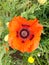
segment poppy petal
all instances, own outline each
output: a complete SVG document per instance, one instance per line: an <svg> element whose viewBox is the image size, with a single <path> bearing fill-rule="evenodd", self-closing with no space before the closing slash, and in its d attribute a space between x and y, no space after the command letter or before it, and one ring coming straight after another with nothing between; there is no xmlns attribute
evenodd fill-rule
<svg viewBox="0 0 49 65"><path fill-rule="evenodd" d="M20 25L18 21L17 22L17 17L14 17L9 23L9 31L14 31L14 32L19 29Z"/></svg>
<svg viewBox="0 0 49 65"><path fill-rule="evenodd" d="M30 45L30 46L27 51L27 52L31 52L38 48L40 39L40 37L35 37L37 38L31 41L32 45Z"/></svg>

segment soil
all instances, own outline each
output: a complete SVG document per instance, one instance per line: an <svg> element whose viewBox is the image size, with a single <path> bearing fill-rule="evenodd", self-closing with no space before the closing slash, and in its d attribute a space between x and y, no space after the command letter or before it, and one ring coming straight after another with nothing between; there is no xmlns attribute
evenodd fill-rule
<svg viewBox="0 0 49 65"><path fill-rule="evenodd" d="M21 59L22 61L23 56L19 55L22 53L20 51L16 51L15 53L10 54L10 55L14 60ZM10 46L10 50L14 50L11 48Z"/></svg>

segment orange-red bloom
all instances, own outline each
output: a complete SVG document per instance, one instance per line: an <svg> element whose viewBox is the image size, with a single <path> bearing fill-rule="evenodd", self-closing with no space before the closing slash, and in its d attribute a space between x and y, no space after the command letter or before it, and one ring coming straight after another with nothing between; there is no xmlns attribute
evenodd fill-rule
<svg viewBox="0 0 49 65"><path fill-rule="evenodd" d="M16 49L22 52L31 52L37 48L39 44L41 33L43 29L43 26L40 24L39 24L37 19L31 20L27 20L24 18L23 18L20 16L16 17L16 16L10 21L9 26L9 37L8 42L9 40L9 45L14 49Z"/></svg>
<svg viewBox="0 0 49 65"><path fill-rule="evenodd" d="M9 46L8 48L7 46L4 42L3 46L5 47L6 52L10 51L9 50Z"/></svg>
<svg viewBox="0 0 49 65"><path fill-rule="evenodd" d="M9 50L10 49L6 47L5 49L7 53Z"/></svg>

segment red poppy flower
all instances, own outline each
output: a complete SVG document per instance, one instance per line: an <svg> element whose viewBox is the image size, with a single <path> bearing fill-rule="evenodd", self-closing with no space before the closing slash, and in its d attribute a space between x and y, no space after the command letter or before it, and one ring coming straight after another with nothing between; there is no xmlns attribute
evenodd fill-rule
<svg viewBox="0 0 49 65"><path fill-rule="evenodd" d="M8 42L9 40L9 45L14 49L16 49L22 52L31 52L37 48L39 44L40 39L41 37L40 38L41 34L42 30L43 30L43 26L40 24L39 24L37 19L31 20L27 20L24 18L23 18L20 16L16 17L16 16L10 21L9 26L9 37Z"/></svg>

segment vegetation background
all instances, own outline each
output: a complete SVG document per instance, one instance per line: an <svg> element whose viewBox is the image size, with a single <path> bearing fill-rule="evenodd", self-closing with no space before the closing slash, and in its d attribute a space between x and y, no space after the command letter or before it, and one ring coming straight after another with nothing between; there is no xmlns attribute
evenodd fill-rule
<svg viewBox="0 0 49 65"><path fill-rule="evenodd" d="M0 65L49 65L49 0L47 0L47 2L46 3L41 5L38 1L39 0L0 0ZM38 18L41 24L43 25L44 29L41 36L41 39L39 47L33 52L29 53L25 53L23 54L24 53L19 53L15 50L11 50L10 48L8 51L9 45L8 47L8 42L4 40L5 36L8 34L8 30L7 23L15 16L20 16L18 15L25 17L27 19L33 19ZM35 58L35 59L34 63L30 64L27 60L30 55Z"/></svg>

